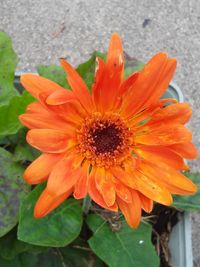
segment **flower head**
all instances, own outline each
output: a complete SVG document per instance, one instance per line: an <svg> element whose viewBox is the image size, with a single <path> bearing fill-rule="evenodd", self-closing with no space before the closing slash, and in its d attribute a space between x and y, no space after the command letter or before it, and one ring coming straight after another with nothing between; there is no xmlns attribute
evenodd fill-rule
<svg viewBox="0 0 200 267"><path fill-rule="evenodd" d="M97 57L97 65L91 94L83 80L72 66L62 58L61 64L66 72L68 81L72 89L68 90L45 78L30 74L22 75L21 80L23 86L38 100L28 106L26 113L20 116L21 122L30 129L27 135L27 143L43 152L25 171L24 178L29 184L37 184L47 179L47 186L39 198L35 207L34 214L37 219L46 215L60 204L71 194L77 199L82 199L88 194L94 202L106 209L113 211L121 210L130 226L136 228L140 221L142 209L149 213L152 209L153 201L168 205L172 203L172 194L193 194L196 190L196 186L180 172L189 168L184 162L183 158L192 159L196 157L197 151L191 142L192 138L191 132L183 126L191 117L191 109L187 103L177 103L175 99L160 99L173 76L176 66L176 60L167 57L165 53L161 52L155 55L145 66L141 71L132 74L125 80L123 79L124 67L124 61L121 41L118 34L114 33L111 38L107 56L106 62Z"/></svg>

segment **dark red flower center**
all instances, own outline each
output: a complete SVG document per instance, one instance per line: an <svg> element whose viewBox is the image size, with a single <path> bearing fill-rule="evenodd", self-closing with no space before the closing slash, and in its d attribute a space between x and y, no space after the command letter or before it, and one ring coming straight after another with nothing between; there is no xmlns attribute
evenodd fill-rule
<svg viewBox="0 0 200 267"><path fill-rule="evenodd" d="M108 168L115 165L119 165L130 156L131 149L133 141L132 140L132 133L124 120L117 114L102 114L97 112L86 118L80 129L78 129L77 133L77 137L78 145L77 147L78 153L82 155L84 159L89 160L91 165L96 166Z"/></svg>
<svg viewBox="0 0 200 267"><path fill-rule="evenodd" d="M91 142L94 147L97 154L102 153L112 153L121 145L122 141L122 133L118 127L114 124L109 124L108 122L101 123L99 123L99 125L89 134L91 134L92 142Z"/></svg>

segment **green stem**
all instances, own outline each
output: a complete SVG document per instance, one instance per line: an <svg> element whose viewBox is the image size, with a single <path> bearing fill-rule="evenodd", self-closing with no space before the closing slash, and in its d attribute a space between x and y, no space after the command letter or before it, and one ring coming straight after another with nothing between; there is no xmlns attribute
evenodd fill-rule
<svg viewBox="0 0 200 267"><path fill-rule="evenodd" d="M87 195L83 200L82 207L83 213L87 215L90 209L92 199L91 201L91 198Z"/></svg>

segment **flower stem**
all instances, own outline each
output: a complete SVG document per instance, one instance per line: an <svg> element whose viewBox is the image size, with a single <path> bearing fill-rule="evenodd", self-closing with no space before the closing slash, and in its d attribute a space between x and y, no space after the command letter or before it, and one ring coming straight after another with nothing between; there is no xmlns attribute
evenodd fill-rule
<svg viewBox="0 0 200 267"><path fill-rule="evenodd" d="M91 203L91 199L88 195L83 199L82 208L84 214L88 214L88 213L90 209Z"/></svg>

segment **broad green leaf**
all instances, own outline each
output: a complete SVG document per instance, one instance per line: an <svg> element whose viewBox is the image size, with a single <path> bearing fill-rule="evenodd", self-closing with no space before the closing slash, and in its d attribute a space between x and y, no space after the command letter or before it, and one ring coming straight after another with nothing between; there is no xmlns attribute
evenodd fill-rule
<svg viewBox="0 0 200 267"><path fill-rule="evenodd" d="M70 87L68 83L67 82L66 78L66 74L63 68L59 66L53 65L46 66L44 65L38 65L37 68L38 73L42 76L53 81L63 87L69 89Z"/></svg>
<svg viewBox="0 0 200 267"><path fill-rule="evenodd" d="M26 141L25 142L27 131L26 127L22 128L15 134L10 135L2 137L0 137L0 141L2 146L10 147L11 145L12 149L10 150L14 151L12 150L19 144L25 143Z"/></svg>
<svg viewBox="0 0 200 267"><path fill-rule="evenodd" d="M37 70L39 74L40 75L53 81L65 88L70 89L70 87L66 79L66 74L62 67L61 67L54 65L44 66L46 65L37 65ZM91 88L91 86L94 80L94 76L96 63L96 58L97 56L102 58L105 59L105 54L95 51L92 55L89 60L79 65L76 70L77 70L80 75L84 80L89 88Z"/></svg>
<svg viewBox="0 0 200 267"><path fill-rule="evenodd" d="M16 233L16 229L12 229L11 231L4 236L0 238L0 256L5 259L12 259L18 254L27 250L27 246L30 246L27 243L17 240Z"/></svg>
<svg viewBox="0 0 200 267"><path fill-rule="evenodd" d="M22 178L23 171L24 171L23 167L19 164L13 161L12 154L0 147L0 237L4 235L12 229L16 224L18 220L18 214L20 201L25 197L29 190L29 186L25 184Z"/></svg>
<svg viewBox="0 0 200 267"><path fill-rule="evenodd" d="M73 199L69 199L63 203L61 205L48 215L41 219L35 219L33 216L33 210L36 202L38 198L43 190L45 185L41 184L36 187L28 196L22 203L20 210L20 216L18 230L18 239L25 242L32 244L41 246L45 246L60 247L65 246L70 243L79 235L82 225L82 211L80 205L78 201Z"/></svg>
<svg viewBox="0 0 200 267"><path fill-rule="evenodd" d="M37 150L29 145L26 141L26 139L27 129L24 127L25 128L21 128L17 133L13 135L9 135L4 137L0 137L0 145L4 146L10 149L8 150L13 152L13 160L17 162L21 162L22 163L26 161L32 161L38 157L41 153L39 150Z"/></svg>
<svg viewBox="0 0 200 267"><path fill-rule="evenodd" d="M159 267L159 259L151 242L151 232L152 230L150 225L142 223L140 225L136 230L131 229L123 220L121 230L113 232L107 223L100 216L92 214L87 217L87 223L94 235L89 239L89 244L94 253L100 258L107 263L109 267L122 267L120 266L133 267L145 266L152 267Z"/></svg>
<svg viewBox="0 0 200 267"><path fill-rule="evenodd" d="M52 249L44 247L40 247L31 245L18 240L16 240L16 235L15 231L12 231L4 237L0 239L0 266L4 267L3 263L6 265L16 267L16 266L23 267L27 267L25 264L29 258L33 265L29 265L33 267L44 266L58 267L62 262L61 266L86 267L90 266L93 267L105 267L105 265L91 250L88 246L86 241L84 241L79 238L74 242L68 246L63 248L56 248ZM12 263L14 265L8 265Z"/></svg>
<svg viewBox="0 0 200 267"><path fill-rule="evenodd" d="M17 57L12 47L12 43L11 39L6 33L2 32L0 32L0 106L7 104L12 97L19 94L15 88L13 84L14 78L15 69L17 64Z"/></svg>
<svg viewBox="0 0 200 267"><path fill-rule="evenodd" d="M24 92L22 95L13 97L8 104L0 107L0 137L17 133L19 129L23 127L18 118L20 114L24 113L27 106L27 105L31 103L34 99L28 92Z"/></svg>
<svg viewBox="0 0 200 267"><path fill-rule="evenodd" d="M54 249L50 249L47 251L36 255L29 253L22 253L16 256L14 259L10 260L6 260L0 257L0 266L3 267L105 267L105 266L99 259L95 259L91 258L88 262L84 262L83 259L82 255L78 253L73 255L68 255L70 256L69 260L67 256L58 248L52 248ZM73 257L73 256L77 258L76 259L74 258ZM74 259L72 261L71 258L73 258Z"/></svg>
<svg viewBox="0 0 200 267"><path fill-rule="evenodd" d="M48 251L38 254L27 253L25 252L18 255L13 259L11 260L6 260L2 258L0 258L0 266L5 267L62 267L67 266L71 267L71 265L67 265L57 249L49 249Z"/></svg>
<svg viewBox="0 0 200 267"><path fill-rule="evenodd" d="M94 77L96 64L96 57L99 57L105 60L106 58L106 54L96 51L95 51L91 56L89 60L79 65L76 70L77 70L80 75L84 80L89 89L91 89L91 87L94 81Z"/></svg>
<svg viewBox="0 0 200 267"><path fill-rule="evenodd" d="M39 151L32 147L28 144L24 142L24 144L18 144L15 148L15 150L13 156L13 160L17 162L32 161L36 159L41 153Z"/></svg>
<svg viewBox="0 0 200 267"><path fill-rule="evenodd" d="M59 249L62 255L66 262L68 262L69 266L78 267L89 267L87 266L96 267L105 267L106 265L98 258L97 257L88 246L87 242L79 237L72 243L66 247L62 248Z"/></svg>
<svg viewBox="0 0 200 267"><path fill-rule="evenodd" d="M32 147L26 142L26 138L27 130L26 128L23 128L19 130L17 134L8 136L7 138L9 142L8 145L11 145L9 146L13 147L13 159L14 161L23 163L25 161L32 161L36 159L41 153L40 151Z"/></svg>
<svg viewBox="0 0 200 267"><path fill-rule="evenodd" d="M187 172L183 174L185 175L193 181L198 187L198 191L197 193L193 195L181 196L174 196L174 199L173 206L180 209L187 210L200 211L200 173L189 173Z"/></svg>
<svg viewBox="0 0 200 267"><path fill-rule="evenodd" d="M40 253L46 249L45 247L41 247L28 244L17 239L16 228L16 227L4 236L0 238L0 256L5 259L8 260L14 259L16 256L17 255L23 252L27 251L35 254Z"/></svg>

